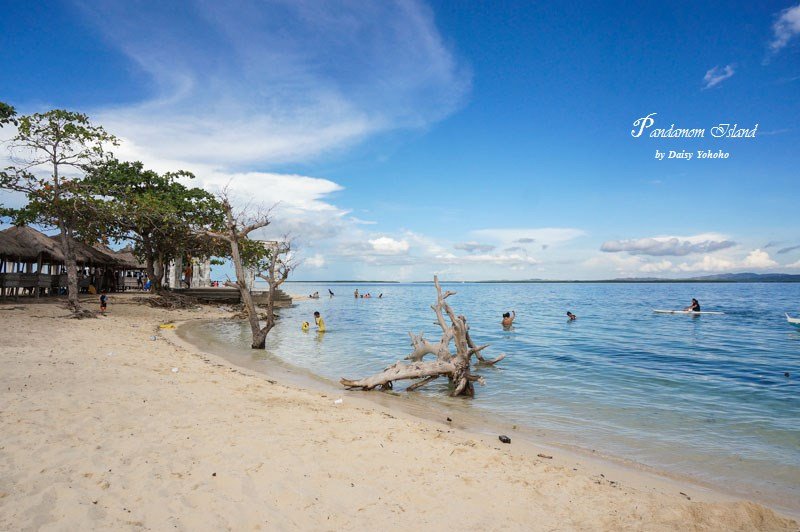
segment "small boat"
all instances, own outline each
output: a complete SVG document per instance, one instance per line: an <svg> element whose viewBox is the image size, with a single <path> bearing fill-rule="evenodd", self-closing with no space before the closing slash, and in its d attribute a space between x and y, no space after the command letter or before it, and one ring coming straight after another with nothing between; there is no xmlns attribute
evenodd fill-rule
<svg viewBox="0 0 800 532"><path fill-rule="evenodd" d="M794 318L788 315L788 313L785 314L788 322L794 325L800 326L800 318Z"/></svg>
<svg viewBox="0 0 800 532"><path fill-rule="evenodd" d="M668 310L654 309L653 312L660 314L672 314L695 315L724 315L724 312L710 311L698 311L676 310Z"/></svg>

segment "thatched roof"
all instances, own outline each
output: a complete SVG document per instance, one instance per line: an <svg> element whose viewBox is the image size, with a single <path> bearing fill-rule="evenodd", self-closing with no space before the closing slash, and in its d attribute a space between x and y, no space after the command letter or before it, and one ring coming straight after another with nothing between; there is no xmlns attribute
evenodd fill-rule
<svg viewBox="0 0 800 532"><path fill-rule="evenodd" d="M133 252L133 248L129 245L114 253L120 265L129 269L145 269L146 265L137 258Z"/></svg>
<svg viewBox="0 0 800 532"><path fill-rule="evenodd" d="M0 231L0 257L9 258L19 258L23 260L29 257L30 251L15 240L12 235L8 234L4 231Z"/></svg>
<svg viewBox="0 0 800 532"><path fill-rule="evenodd" d="M0 256L8 259L29 262L37 261L41 255L45 262L64 263L64 255L61 249L60 235L48 236L28 226L14 226L0 232ZM75 240L74 245L77 263L85 265L100 266L107 266L131 269L144 269L145 265L140 262L133 253L132 248L128 246L117 252L105 246L99 244L92 246Z"/></svg>
<svg viewBox="0 0 800 532"><path fill-rule="evenodd" d="M60 236L48 236L28 226L14 226L0 232L0 255L9 259L24 261L36 261L41 256L44 261L48 262L63 263L65 258L61 248ZM120 262L113 251L105 252L83 243L75 241L76 260L79 264L103 266L117 266Z"/></svg>
<svg viewBox="0 0 800 532"><path fill-rule="evenodd" d="M64 262L64 256L58 243L54 241L49 237L34 229L26 226L13 226L1 232L5 237L10 238L17 246L16 253L7 253L3 250L2 254L11 258L22 260L37 260L40 254L45 258L55 262Z"/></svg>
<svg viewBox="0 0 800 532"><path fill-rule="evenodd" d="M110 251L106 252L79 241L74 241L74 248L77 262L83 264L99 266L117 266L117 261L114 253ZM60 234L49 237L60 247Z"/></svg>

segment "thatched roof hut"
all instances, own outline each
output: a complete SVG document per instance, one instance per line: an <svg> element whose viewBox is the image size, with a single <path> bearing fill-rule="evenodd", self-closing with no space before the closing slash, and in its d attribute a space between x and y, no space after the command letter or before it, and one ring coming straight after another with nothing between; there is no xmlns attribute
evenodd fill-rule
<svg viewBox="0 0 800 532"><path fill-rule="evenodd" d="M6 231L0 231L0 257L7 259L18 259L23 260L31 258L30 255L31 251L17 242L11 234L7 234ZM35 259L36 255L32 258Z"/></svg>
<svg viewBox="0 0 800 532"><path fill-rule="evenodd" d="M139 260L133 252L133 248L129 245L115 252L117 260L121 266L131 270L144 270L147 266Z"/></svg>
<svg viewBox="0 0 800 532"><path fill-rule="evenodd" d="M59 243L35 229L25 226L13 226L1 232L5 237L9 238L13 241L17 248L16 253L5 253L4 250L0 250L4 256L22 261L35 261L40 257L51 262L64 262L64 256L61 250Z"/></svg>
<svg viewBox="0 0 800 532"><path fill-rule="evenodd" d="M61 248L60 235L48 236L28 226L14 226L0 232L0 255L6 258L23 262L33 262L41 258L43 262L58 263L63 263L65 258ZM86 265L99 266L126 266L123 260L119 260L116 253L110 250L102 250L75 240L74 245L77 263Z"/></svg>

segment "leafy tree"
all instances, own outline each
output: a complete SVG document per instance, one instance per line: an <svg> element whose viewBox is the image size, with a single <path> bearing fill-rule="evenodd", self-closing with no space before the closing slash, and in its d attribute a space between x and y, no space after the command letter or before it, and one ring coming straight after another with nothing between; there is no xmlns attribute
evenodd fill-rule
<svg viewBox="0 0 800 532"><path fill-rule="evenodd" d="M166 264L177 258L186 256L207 257L226 253L224 245L220 250L220 244L191 230L193 224L214 226L221 224L223 216L221 206L213 195L199 188L191 188L182 184L178 179L195 177L190 173L183 171L160 174L151 170L146 170L141 162L121 162L115 159L108 159L92 167L85 182L94 193L113 200L110 204L109 236L118 239L126 239L134 241L134 251L145 261L153 292L161 289Z"/></svg>
<svg viewBox="0 0 800 532"><path fill-rule="evenodd" d="M68 281L69 306L77 316L82 314L79 303L75 245L75 239L98 230L101 224L93 211L99 205L98 200L91 198L81 183L86 167L105 157L104 144L117 145L117 139L99 126L93 125L85 114L59 109L20 117L17 121L17 135L10 140L12 159L18 165L7 168L0 178L0 187L26 193L29 198L29 204L16 213L19 221L34 222L60 230L60 242L65 259Z"/></svg>
<svg viewBox="0 0 800 532"><path fill-rule="evenodd" d="M16 125L16 119L14 118L16 115L16 111L14 107L4 102L0 101L0 127L6 124L12 123Z"/></svg>

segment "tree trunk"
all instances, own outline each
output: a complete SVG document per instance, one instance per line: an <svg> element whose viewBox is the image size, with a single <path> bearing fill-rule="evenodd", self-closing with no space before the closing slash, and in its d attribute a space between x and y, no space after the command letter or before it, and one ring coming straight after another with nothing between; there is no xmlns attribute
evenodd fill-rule
<svg viewBox="0 0 800 532"><path fill-rule="evenodd" d="M153 277L151 280L151 292L154 293L161 292L163 284L163 279L165 272L165 268L163 256L157 255L153 263Z"/></svg>
<svg viewBox="0 0 800 532"><path fill-rule="evenodd" d="M264 331L261 329L258 316L247 279L247 276L242 262L236 230L232 230L232 238L230 240L232 261L234 265L237 279L236 286L239 290L241 299L246 311L253 338L251 345L252 349L263 349L268 331Z"/></svg>

